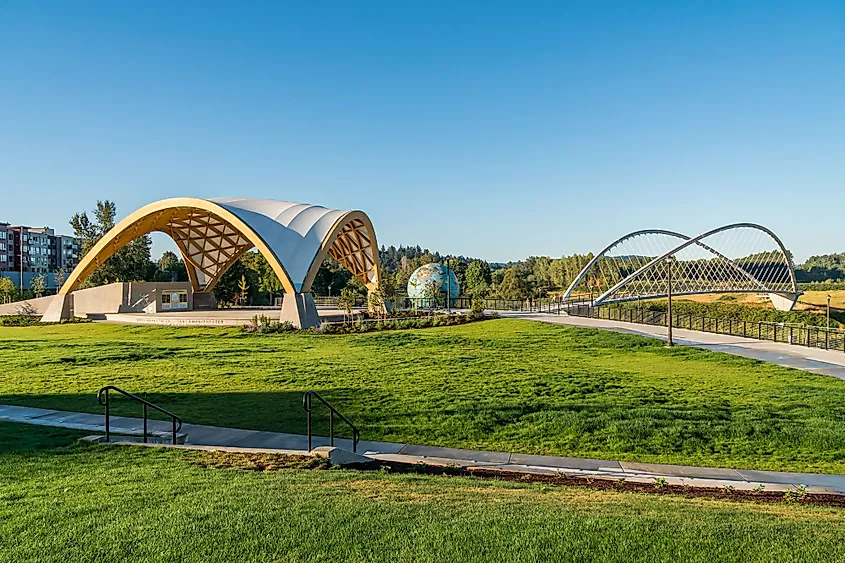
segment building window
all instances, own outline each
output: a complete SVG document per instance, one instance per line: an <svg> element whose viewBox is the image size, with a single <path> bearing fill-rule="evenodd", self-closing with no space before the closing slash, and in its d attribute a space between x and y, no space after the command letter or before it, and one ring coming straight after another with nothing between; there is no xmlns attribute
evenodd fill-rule
<svg viewBox="0 0 845 563"><path fill-rule="evenodd" d="M165 291L162 295L162 310L188 309L187 290L171 290L169 291Z"/></svg>

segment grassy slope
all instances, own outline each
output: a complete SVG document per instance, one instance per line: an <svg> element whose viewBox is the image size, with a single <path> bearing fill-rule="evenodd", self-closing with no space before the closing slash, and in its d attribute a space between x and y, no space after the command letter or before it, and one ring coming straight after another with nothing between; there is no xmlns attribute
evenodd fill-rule
<svg viewBox="0 0 845 563"><path fill-rule="evenodd" d="M27 440L14 425L0 422L0 444L17 440L18 448L0 450L0 561L29 561L203 561L415 561L552 561L745 562L838 561L845 558L845 524L841 510L789 505L763 505L491 482L472 479L341 471L284 470L264 473L237 469L204 469L193 461L195 454L170 450L68 444L72 439L39 427L27 427Z"/></svg>
<svg viewBox="0 0 845 563"><path fill-rule="evenodd" d="M96 324L0 329L0 402L101 413L93 394L108 382L143 394L194 423L296 432L305 431L300 395L308 388L318 389L362 427L365 439L573 456L674 463L845 473L845 382L731 356L687 348L664 349L659 342L639 337L513 320L499 320L458 327L339 336L290 335L249 337L233 329L176 329Z"/></svg>

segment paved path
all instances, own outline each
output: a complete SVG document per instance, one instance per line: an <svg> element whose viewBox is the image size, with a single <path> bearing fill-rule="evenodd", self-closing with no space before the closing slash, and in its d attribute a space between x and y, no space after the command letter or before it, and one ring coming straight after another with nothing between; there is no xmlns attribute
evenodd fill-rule
<svg viewBox="0 0 845 563"><path fill-rule="evenodd" d="M146 325L185 326L242 326L250 323L252 318L257 315L267 316L272 320L279 320L281 308L261 307L263 308L232 308L209 310L185 311L169 311L157 313L136 312L132 313L109 313L98 316L97 320L110 323ZM320 306L317 309L322 322L335 322L342 321L345 313L336 307ZM355 313L361 310L355 308Z"/></svg>
<svg viewBox="0 0 845 563"><path fill-rule="evenodd" d="M676 344L687 345L732 354L806 371L845 379L845 352L834 350L827 350L747 338L674 328L673 334ZM556 315L545 313L499 312L503 318L516 318L541 321L556 324L600 329L647 336L666 340L666 327L563 315Z"/></svg>
<svg viewBox="0 0 845 563"><path fill-rule="evenodd" d="M481 451L380 442L360 441L359 452L377 460L436 465L452 465L536 474L579 476L633 482L652 483L662 477L669 484L751 490L763 485L767 491L785 491L804 485L808 492L845 494L845 476L667 465ZM268 452L307 454L307 438L301 435L185 424L180 432L187 434L186 447L222 448L232 451ZM104 415L0 405L0 421L52 426L100 433L104 432ZM114 434L141 436L142 419L112 416L110 425ZM168 434L170 422L149 421L150 431ZM352 450L350 440L337 439L336 446ZM313 446L328 445L328 438L315 437Z"/></svg>

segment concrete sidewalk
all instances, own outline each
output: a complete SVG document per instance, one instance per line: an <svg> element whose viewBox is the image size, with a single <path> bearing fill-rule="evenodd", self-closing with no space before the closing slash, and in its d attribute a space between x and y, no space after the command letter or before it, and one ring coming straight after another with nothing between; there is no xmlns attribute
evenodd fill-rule
<svg viewBox="0 0 845 563"><path fill-rule="evenodd" d="M558 475L649 483L663 478L667 484L751 490L763 487L767 491L786 491L804 487L811 493L845 494L845 476L668 465L482 451L381 442L360 441L358 452L374 459L406 463L477 468L533 474ZM230 451L307 454L307 437L302 435L185 424L179 432L187 434L186 447L219 448ZM101 433L105 431L103 415L0 405L0 421L52 426ZM142 419L111 416L111 431L117 435L141 435ZM149 421L149 430L168 436L171 423L163 421ZM351 440L337 439L336 446L352 451ZM313 447L330 444L326 437L314 437Z"/></svg>
<svg viewBox="0 0 845 563"><path fill-rule="evenodd" d="M845 353L840 350L827 350L760 340L750 338L673 328L673 334L675 343L741 356L774 364L838 378L845 379ZM641 335L666 340L666 327L646 325L617 321L545 313L499 312L502 318L517 318L563 325L614 331L624 333Z"/></svg>

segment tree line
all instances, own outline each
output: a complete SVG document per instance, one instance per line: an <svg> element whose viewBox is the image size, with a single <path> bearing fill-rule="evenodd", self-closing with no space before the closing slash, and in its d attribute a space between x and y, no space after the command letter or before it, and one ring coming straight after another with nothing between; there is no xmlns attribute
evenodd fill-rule
<svg viewBox="0 0 845 563"><path fill-rule="evenodd" d="M454 273L465 295L505 299L541 298L563 293L592 258L592 254L575 254L558 258L532 256L520 261L504 263L492 263L476 258L444 254L418 246L391 246L379 248L381 286L384 297L391 300L400 299L405 295L409 278L415 269L427 263L446 263ZM86 287L120 281L188 281L187 270L182 259L171 251L164 252L159 260L153 261L151 255L151 237L145 235L136 239L113 255L82 284ZM244 301L248 304L269 305L282 295L283 289L271 266L259 252L251 251L244 254L222 277L213 290L220 303L233 303ZM75 236L81 240L81 251L84 256L115 223L117 208L113 201L98 201L93 211L74 214L70 221ZM320 296L339 296L342 291L360 295L368 294L365 285L335 260L327 258L320 267L312 287L313 294ZM798 282L845 281L845 253L809 257L806 263L795 268ZM585 279L576 291L587 291L590 280Z"/></svg>
<svg viewBox="0 0 845 563"><path fill-rule="evenodd" d="M593 255L575 255L558 259L531 257L524 261L502 264L460 255L446 255L418 246L383 246L379 249L381 287L385 297L392 300L404 296L410 276L417 267L430 263L447 263L466 295L507 299L521 299L546 296L548 292L565 288ZM188 281L187 269L183 260L173 252L167 251L155 262L151 255L152 239L144 234L116 252L82 283L82 288L122 281ZM283 289L271 266L259 252L251 251L241 256L215 286L214 293L219 302L269 305L282 295ZM111 200L97 201L94 210L75 213L69 221L75 235L80 240L83 257L116 224L117 206ZM314 294L320 296L338 296L344 290L362 295L368 294L365 285L334 259L326 258L316 275L312 288Z"/></svg>
<svg viewBox="0 0 845 563"><path fill-rule="evenodd" d="M845 282L845 253L836 253L809 257L805 263L796 267L796 278L798 282L807 283L814 282L841 283Z"/></svg>

